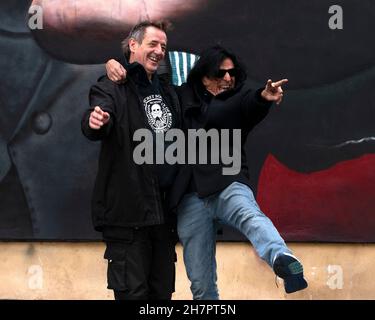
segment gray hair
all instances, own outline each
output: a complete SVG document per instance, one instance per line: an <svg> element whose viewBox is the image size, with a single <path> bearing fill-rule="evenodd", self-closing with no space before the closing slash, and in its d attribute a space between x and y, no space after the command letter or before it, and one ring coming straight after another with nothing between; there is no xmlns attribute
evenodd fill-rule
<svg viewBox="0 0 375 320"><path fill-rule="evenodd" d="M167 33L167 31L171 29L171 24L169 21L165 20L161 20L153 22L151 21L145 20L147 21L142 21L133 27L129 34L121 43L122 50L126 57L129 59L130 55L129 40L132 39L136 40L138 43L142 43L143 40L147 29L149 27L154 27L161 30L166 33Z"/></svg>

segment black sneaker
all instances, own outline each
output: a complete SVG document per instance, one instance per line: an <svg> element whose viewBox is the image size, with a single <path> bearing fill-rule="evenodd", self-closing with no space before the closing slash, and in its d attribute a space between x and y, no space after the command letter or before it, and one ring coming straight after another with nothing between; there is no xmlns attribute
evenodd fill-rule
<svg viewBox="0 0 375 320"><path fill-rule="evenodd" d="M301 290L305 289L308 285L306 281L303 276L303 267L301 263L292 255L288 253L285 253L278 256L275 260L273 265L273 269L276 275L284 280L284 285L286 293L292 293Z"/></svg>

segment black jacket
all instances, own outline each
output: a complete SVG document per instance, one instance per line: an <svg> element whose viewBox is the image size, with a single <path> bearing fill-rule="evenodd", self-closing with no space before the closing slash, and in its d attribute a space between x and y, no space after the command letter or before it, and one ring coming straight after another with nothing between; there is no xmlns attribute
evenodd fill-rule
<svg viewBox="0 0 375 320"><path fill-rule="evenodd" d="M98 170L92 200L92 215L94 227L98 231L103 231L104 227L115 229L119 227L144 226L164 223L163 207L159 190L158 180L151 165L136 165L133 160L133 150L136 145L133 141L133 133L138 129L146 127L146 116L142 110L143 107L135 85L129 74L125 84L115 84L106 77L102 77L97 84L90 89L90 107L84 114L81 125L84 135L91 140L102 140ZM171 108L175 108L175 112L180 118L179 103L174 89L169 83L169 79L159 76L161 94ZM99 130L92 130L88 124L90 114L97 105L110 114L110 122Z"/></svg>
<svg viewBox="0 0 375 320"><path fill-rule="evenodd" d="M208 92L203 89L201 84L190 85L188 82L177 89L182 111L183 117L184 130L201 128L208 130L213 128L218 129L241 129L241 169L239 173L234 175L223 175L222 170L225 165L221 164L195 164L191 165L187 164L182 167L172 189L171 202L172 209L176 207L184 195L192 191L196 191L200 197L205 197L211 195L224 189L232 183L236 181L241 182L250 186L248 168L244 146L248 134L268 113L272 104L264 99L260 96L261 89L253 91L246 82L241 82L233 89L207 99ZM229 151L233 152L233 140L230 139Z"/></svg>

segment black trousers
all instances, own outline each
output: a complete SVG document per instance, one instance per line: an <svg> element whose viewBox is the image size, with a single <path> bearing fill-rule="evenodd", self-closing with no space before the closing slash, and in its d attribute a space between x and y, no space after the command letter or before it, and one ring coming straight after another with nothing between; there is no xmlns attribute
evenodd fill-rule
<svg viewBox="0 0 375 320"><path fill-rule="evenodd" d="M107 272L108 288L114 290L114 295L116 300L170 300L175 289L175 266L176 258L175 245L177 241L175 230L168 225L158 225L138 228L126 228L126 239L119 241L106 241L106 249L104 258L108 260L108 268Z"/></svg>

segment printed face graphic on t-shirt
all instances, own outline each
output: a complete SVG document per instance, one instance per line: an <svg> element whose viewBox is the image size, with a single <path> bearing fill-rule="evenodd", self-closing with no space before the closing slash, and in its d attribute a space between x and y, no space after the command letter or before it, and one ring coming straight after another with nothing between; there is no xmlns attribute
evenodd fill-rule
<svg viewBox="0 0 375 320"><path fill-rule="evenodd" d="M159 95L151 95L146 97L143 101L148 122L151 128L155 132L165 132L171 128L172 124L172 115L169 108L165 104L161 96Z"/></svg>
<svg viewBox="0 0 375 320"><path fill-rule="evenodd" d="M162 116L162 110L160 105L159 104L155 104L151 106L151 113L155 121L156 120L160 120Z"/></svg>

